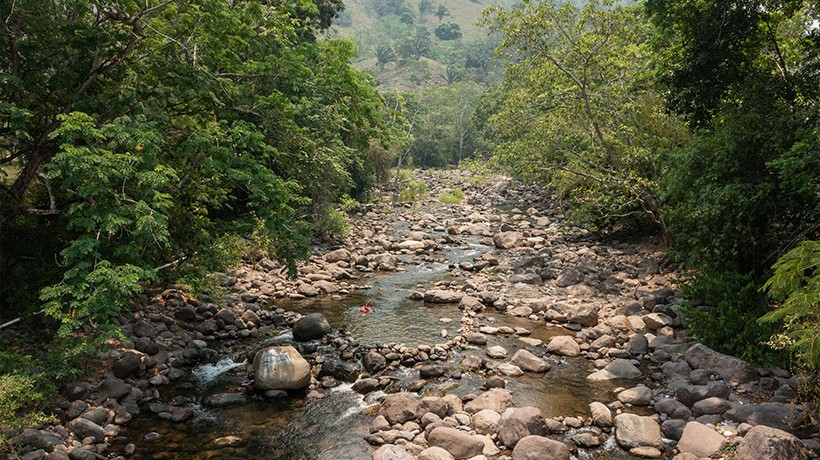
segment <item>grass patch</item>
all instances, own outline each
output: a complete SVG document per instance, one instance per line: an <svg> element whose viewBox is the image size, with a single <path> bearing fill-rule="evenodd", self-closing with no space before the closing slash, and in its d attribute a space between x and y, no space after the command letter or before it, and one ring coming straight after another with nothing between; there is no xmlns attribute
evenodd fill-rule
<svg viewBox="0 0 820 460"><path fill-rule="evenodd" d="M417 201L421 199L426 195L427 191L427 187L425 183L416 181L412 181L404 186L399 194L399 202L413 202Z"/></svg>
<svg viewBox="0 0 820 460"><path fill-rule="evenodd" d="M460 204L463 200L465 196L463 191L460 189L454 189L449 193L443 195L439 197L439 201L446 204Z"/></svg>

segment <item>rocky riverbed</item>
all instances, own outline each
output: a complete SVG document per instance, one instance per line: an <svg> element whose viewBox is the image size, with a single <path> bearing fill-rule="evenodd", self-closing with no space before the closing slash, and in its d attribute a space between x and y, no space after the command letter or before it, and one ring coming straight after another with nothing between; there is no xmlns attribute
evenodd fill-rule
<svg viewBox="0 0 820 460"><path fill-rule="evenodd" d="M413 459L674 458L797 459L818 457L820 443L811 410L793 402L802 378L781 369L757 369L740 360L720 354L688 338L682 327L679 275L653 242L595 238L580 228L567 227L544 191L515 184L503 177L477 178L459 171L416 172L427 185L429 196L413 204L364 204L354 213L352 231L345 244L316 248L295 279L289 279L282 264L264 258L223 276L225 294L194 297L178 286L147 293L130 318L123 318L123 333L132 340L102 357L110 366L96 378L67 386L58 402L56 423L21 433L21 459L178 458L334 458ZM331 426L322 455L264 451L242 430L210 436L196 427L209 410L223 410L233 418L282 413L289 417L309 417L291 406L322 408L336 404L338 394L355 395L355 402L332 409L354 413L355 421ZM274 438L292 421L309 443L311 421L288 420L255 426ZM233 375L232 384L197 398L198 393L206 373ZM454 187L465 191L464 203L451 205L436 200ZM541 393L565 394L559 401ZM333 445L343 438L355 447Z"/></svg>

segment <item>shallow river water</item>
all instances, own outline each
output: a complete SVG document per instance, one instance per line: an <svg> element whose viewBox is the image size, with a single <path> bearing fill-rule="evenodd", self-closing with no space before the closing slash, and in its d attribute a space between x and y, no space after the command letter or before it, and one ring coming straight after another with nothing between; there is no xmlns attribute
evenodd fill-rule
<svg viewBox="0 0 820 460"><path fill-rule="evenodd" d="M202 365L193 370L191 380L162 391L163 400L195 407L195 418L187 423L172 423L149 414L136 417L124 433L137 447L133 459L170 459L175 458L210 459L261 458L275 460L322 460L369 459L372 449L363 438L372 420L366 409L376 403L377 394L368 395L367 400L344 385L334 389L322 400L306 400L303 392L277 400L250 399L246 404L223 408L207 408L201 403L211 394L240 391L248 379L244 358L225 356L218 363ZM275 306L306 313L320 310L334 327L346 327L347 333L361 342L370 344L393 342L414 346L420 343L433 344L448 340L441 337L442 328L452 337L456 334L461 314L456 306L431 306L408 300L407 295L419 284L429 285L433 282L447 279L449 265L472 259L490 248L472 242L469 247L446 247L439 256L441 261L405 266L405 271L378 275L361 281L371 287L338 301L324 300L279 303ZM587 415L589 402L612 399L613 384L590 384L585 377L594 370L590 362L581 358L551 359L552 368L547 374L525 376L507 381L518 406L531 405L539 408L545 417ZM425 389L426 394L436 395L450 393L461 396L477 392L484 380L481 376L465 373L461 379L429 384ZM532 336L543 340L555 335L572 333L562 328L500 314L492 314L496 326L525 327L533 332ZM584 459L605 459L628 458L619 448L608 452L579 452L578 457ZM501 345L512 351L515 347L515 337L491 336L488 345ZM393 374L403 383L418 379L418 371L404 369ZM268 341L272 343L288 343L292 338L286 333ZM375 311L362 315L357 307L369 304ZM145 441L145 434L159 433L158 440ZM446 324L439 320L444 317L452 318L453 322ZM484 354L482 350L475 349L464 353Z"/></svg>

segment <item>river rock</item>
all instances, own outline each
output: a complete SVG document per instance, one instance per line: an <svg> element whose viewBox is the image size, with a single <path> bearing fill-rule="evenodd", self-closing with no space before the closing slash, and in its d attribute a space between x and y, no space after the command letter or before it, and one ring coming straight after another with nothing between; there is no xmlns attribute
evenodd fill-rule
<svg viewBox="0 0 820 460"><path fill-rule="evenodd" d="M518 408L510 408L504 411L498 424L498 438L507 448L512 449L519 440L526 436L533 435L543 436L547 434L547 429L545 420L542 415L540 410L535 407L527 406Z"/></svg>
<svg viewBox="0 0 820 460"><path fill-rule="evenodd" d="M365 378L357 381L353 384L352 389L354 391L361 394L366 394L377 390L380 388L380 384L378 380L374 378Z"/></svg>
<svg viewBox="0 0 820 460"><path fill-rule="evenodd" d="M555 281L556 286L561 287L568 287L577 284L582 281L581 275L579 271L574 268L570 267L563 270L558 276Z"/></svg>
<svg viewBox="0 0 820 460"><path fill-rule="evenodd" d="M638 406L644 406L649 405L652 399L652 393L650 389L642 384L618 393L617 398L619 401L625 404L630 404Z"/></svg>
<svg viewBox="0 0 820 460"><path fill-rule="evenodd" d="M580 355L580 347L573 337L565 335L561 335L552 338L546 347L548 352L564 356L576 356Z"/></svg>
<svg viewBox="0 0 820 460"><path fill-rule="evenodd" d="M385 444L372 453L371 460L412 460L415 458L401 446L390 444Z"/></svg>
<svg viewBox="0 0 820 460"><path fill-rule="evenodd" d="M723 436L711 428L696 421L692 421L686 424L677 446L681 453L690 453L695 455L699 458L710 458L714 455L721 454L728 442Z"/></svg>
<svg viewBox="0 0 820 460"><path fill-rule="evenodd" d="M736 404L728 400L716 397L710 397L697 402L693 405L692 410L694 416L699 417L702 415L719 415L732 408Z"/></svg>
<svg viewBox="0 0 820 460"><path fill-rule="evenodd" d="M105 432L103 428L90 420L83 418L77 418L70 423L70 427L75 434L81 439L88 437L93 437L96 442L103 442L105 438Z"/></svg>
<svg viewBox="0 0 820 460"><path fill-rule="evenodd" d="M523 370L517 366L513 364L507 362L498 364L495 368L496 371L506 376L513 377L517 377L523 375Z"/></svg>
<svg viewBox="0 0 820 460"><path fill-rule="evenodd" d="M550 368L550 364L532 353L524 349L520 349L515 352L510 361L510 362L525 371L540 373L547 372Z"/></svg>
<svg viewBox="0 0 820 460"><path fill-rule="evenodd" d="M492 389L483 393L474 399L468 402L464 406L464 411L468 413L473 414L485 409L489 409L501 414L508 408L513 406L513 400L512 395L508 391L500 389Z"/></svg>
<svg viewBox="0 0 820 460"><path fill-rule="evenodd" d="M799 460L805 460L810 458L804 447L798 438L784 431L768 426L759 425L752 428L743 438L735 455L734 460L741 460L780 459Z"/></svg>
<svg viewBox="0 0 820 460"><path fill-rule="evenodd" d="M346 262L350 261L351 257L350 252L346 249L342 248L327 253L324 257L325 261L332 263L334 263L342 261Z"/></svg>
<svg viewBox="0 0 820 460"><path fill-rule="evenodd" d="M599 306L592 303L573 303L563 301L552 304L549 309L545 311L545 317L550 320L580 324L581 326L593 327L597 325L599 320L598 315Z"/></svg>
<svg viewBox="0 0 820 460"><path fill-rule="evenodd" d="M501 418L501 414L489 409L485 409L478 412L473 415L472 422L473 426L477 433L481 434L490 435L497 432L498 424Z"/></svg>
<svg viewBox="0 0 820 460"><path fill-rule="evenodd" d="M786 431L790 431L795 427L800 427L807 416L804 407L795 404L767 402L768 403L738 405L722 414L726 419L740 422L744 422L754 426L759 425L764 425Z"/></svg>
<svg viewBox="0 0 820 460"><path fill-rule="evenodd" d="M340 381L351 383L356 381L360 374L360 369L355 363L336 360L326 360L322 365L321 375L328 375Z"/></svg>
<svg viewBox="0 0 820 460"><path fill-rule="evenodd" d="M424 292L424 302L429 303L443 304L450 303L459 303L464 295L462 292L439 289L432 289Z"/></svg>
<svg viewBox="0 0 820 460"><path fill-rule="evenodd" d="M120 359L115 362L112 368L112 371L115 376L122 379L129 377L135 374L140 370L141 360L139 354L132 352L126 352Z"/></svg>
<svg viewBox="0 0 820 460"><path fill-rule="evenodd" d="M512 460L541 460L545 459L556 460L570 460L570 450L564 443L541 436L531 435L520 439L513 450L512 455Z"/></svg>
<svg viewBox="0 0 820 460"><path fill-rule="evenodd" d="M20 438L21 444L34 447L34 448L41 449L47 452L52 452L55 446L62 443L62 440L55 433L45 430L27 429L21 434Z"/></svg>
<svg viewBox="0 0 820 460"><path fill-rule="evenodd" d="M366 370L375 373L385 369L387 364L386 359L383 355L375 351L371 350L364 354L362 358L363 364Z"/></svg>
<svg viewBox="0 0 820 460"><path fill-rule="evenodd" d="M133 389L131 385L118 378L113 377L109 377L99 383L97 390L103 399L113 398L117 400L128 394Z"/></svg>
<svg viewBox="0 0 820 460"><path fill-rule="evenodd" d="M498 359L504 359L507 355L507 351L504 347L500 346L491 346L486 349L486 353L488 357Z"/></svg>
<svg viewBox="0 0 820 460"><path fill-rule="evenodd" d="M431 364L427 365L424 365L419 368L420 376L423 379L440 377L444 375L447 369L445 366L438 364Z"/></svg>
<svg viewBox="0 0 820 460"><path fill-rule="evenodd" d="M245 403L247 400L246 396L242 393L219 393L211 396L206 400L206 404L211 407L215 407L215 408L231 406Z"/></svg>
<svg viewBox="0 0 820 460"><path fill-rule="evenodd" d="M465 340L469 343L475 345L480 345L478 346L486 345L488 339L486 335L480 332L468 332L464 334Z"/></svg>
<svg viewBox="0 0 820 460"><path fill-rule="evenodd" d="M451 454L456 459L467 459L483 454L484 446L484 442L480 439L464 431L453 428L441 426L434 429L430 432L428 439L428 444L432 447L441 447Z"/></svg>
<svg viewBox="0 0 820 460"><path fill-rule="evenodd" d="M722 398L728 398L731 393L731 389L724 382L710 382L706 385L678 385L676 392L676 396L679 401L691 407L700 400L713 397Z"/></svg>
<svg viewBox="0 0 820 460"><path fill-rule="evenodd" d="M428 448L424 450L418 455L417 460L454 460L454 457L446 450L440 447L434 446Z"/></svg>
<svg viewBox="0 0 820 460"><path fill-rule="evenodd" d="M624 413L616 416L614 420L616 439L619 445L626 449L630 449L640 446L647 446L662 449L663 445L660 428L657 422L651 417L641 416L633 414Z"/></svg>
<svg viewBox="0 0 820 460"><path fill-rule="evenodd" d="M477 312L483 310L483 305L479 298L472 296L468 295L464 295L459 302L459 309L467 311L473 311Z"/></svg>
<svg viewBox="0 0 820 460"><path fill-rule="evenodd" d="M587 377L588 380L595 381L603 381L621 379L636 379L642 375L639 369L632 364L629 360L623 359L615 359L603 369L595 372Z"/></svg>
<svg viewBox="0 0 820 460"><path fill-rule="evenodd" d="M415 420L418 416L419 408L419 403L413 394L406 392L401 392L390 396L384 401L379 409L379 415L383 415L391 425L404 423L411 420Z"/></svg>
<svg viewBox="0 0 820 460"><path fill-rule="evenodd" d="M151 339L155 338L157 334L156 328L149 323L143 320L140 320L133 324L132 329L135 336L139 337L143 337Z"/></svg>
<svg viewBox="0 0 820 460"><path fill-rule="evenodd" d="M253 362L254 383L257 388L264 390L286 390L306 388L310 384L311 376L311 368L309 364L293 346L278 347L274 346L259 351L255 356Z"/></svg>
<svg viewBox="0 0 820 460"><path fill-rule="evenodd" d="M518 246L523 242L524 238L522 234L518 232L510 231L500 232L493 236L493 242L497 249L509 249L514 248Z"/></svg>
<svg viewBox="0 0 820 460"><path fill-rule="evenodd" d="M611 410L604 404L600 402L593 402L589 404L589 408L592 420L595 425L601 427L609 427L613 426L613 418Z"/></svg>
<svg viewBox="0 0 820 460"><path fill-rule="evenodd" d="M741 384L753 381L758 378L758 374L753 367L744 361L734 357L720 353L709 348L702 344L698 343L689 348L684 354L684 358L693 369L712 369L723 379L731 384Z"/></svg>
<svg viewBox="0 0 820 460"><path fill-rule="evenodd" d="M299 319L293 326L293 336L295 341L303 342L321 338L331 332L332 328L324 316L320 313L311 313Z"/></svg>
<svg viewBox="0 0 820 460"><path fill-rule="evenodd" d="M67 453L70 460L97 460L97 455L96 453L84 448L75 446L69 448Z"/></svg>

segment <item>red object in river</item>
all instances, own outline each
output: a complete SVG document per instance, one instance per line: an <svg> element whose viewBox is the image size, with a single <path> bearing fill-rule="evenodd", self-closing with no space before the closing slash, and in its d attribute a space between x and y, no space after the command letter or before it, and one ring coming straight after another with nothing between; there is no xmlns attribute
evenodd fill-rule
<svg viewBox="0 0 820 460"><path fill-rule="evenodd" d="M359 311L362 313L369 313L373 311L373 310L370 306L366 305L363 305L359 307Z"/></svg>

